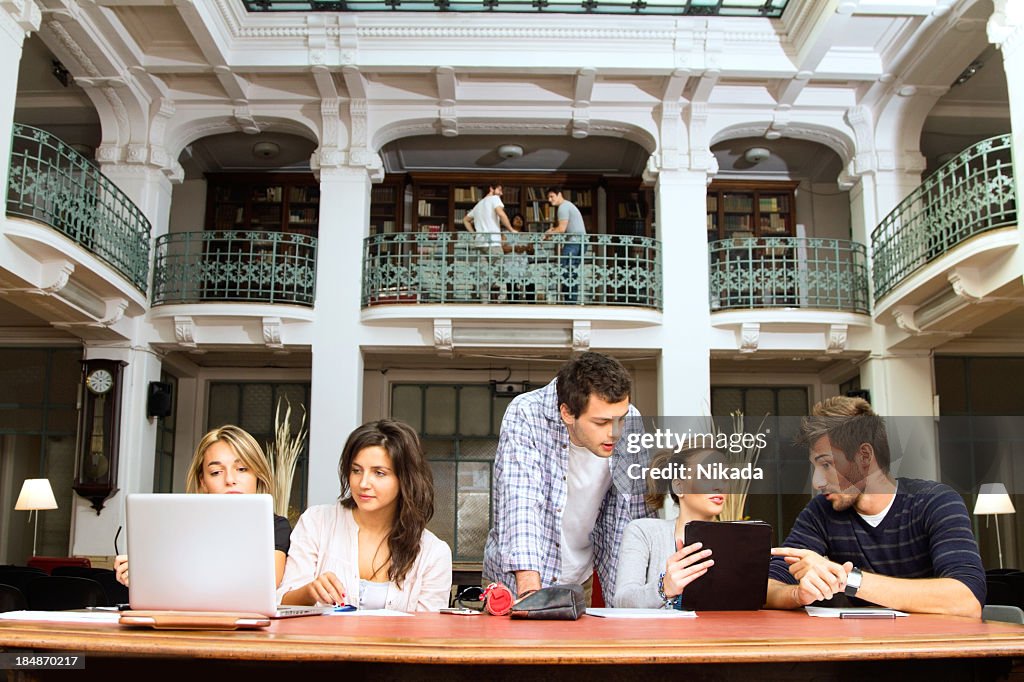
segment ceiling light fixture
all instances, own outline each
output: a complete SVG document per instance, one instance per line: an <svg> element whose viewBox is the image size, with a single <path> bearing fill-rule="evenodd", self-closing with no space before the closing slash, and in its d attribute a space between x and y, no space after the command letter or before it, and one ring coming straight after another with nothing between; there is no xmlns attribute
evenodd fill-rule
<svg viewBox="0 0 1024 682"><path fill-rule="evenodd" d="M503 144L497 148L497 152L502 158L507 159L519 158L523 155L524 151L523 147L517 144Z"/></svg>
<svg viewBox="0 0 1024 682"><path fill-rule="evenodd" d="M274 142L266 141L261 141L253 145L252 152L255 156L265 159L270 159L276 157L280 151L280 146Z"/></svg>
<svg viewBox="0 0 1024 682"><path fill-rule="evenodd" d="M751 164L757 164L767 159L771 156L771 152L767 148L759 147L754 147L746 150L744 154L744 159Z"/></svg>

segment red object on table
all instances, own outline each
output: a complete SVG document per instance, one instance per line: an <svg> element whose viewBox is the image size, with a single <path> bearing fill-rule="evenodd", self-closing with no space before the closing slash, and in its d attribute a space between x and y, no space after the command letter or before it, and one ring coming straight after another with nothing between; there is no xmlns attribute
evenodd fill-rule
<svg viewBox="0 0 1024 682"><path fill-rule="evenodd" d="M82 557L57 557L33 556L27 562L28 567L38 568L50 574L55 567L74 566L90 568L92 563L88 558Z"/></svg>

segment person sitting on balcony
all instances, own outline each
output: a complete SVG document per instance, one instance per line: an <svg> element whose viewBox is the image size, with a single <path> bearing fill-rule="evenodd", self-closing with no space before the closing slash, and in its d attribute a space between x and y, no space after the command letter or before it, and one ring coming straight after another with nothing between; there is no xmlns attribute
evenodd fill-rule
<svg viewBox="0 0 1024 682"><path fill-rule="evenodd" d="M273 494L273 476L267 459L258 442L246 430L234 425L224 425L205 434L197 446L186 476L186 493L234 494ZM287 518L274 514L275 562L276 583L280 585L284 572L286 557L289 550L291 528ZM125 554L115 557L114 568L117 580L129 587L128 559Z"/></svg>
<svg viewBox="0 0 1024 682"><path fill-rule="evenodd" d="M942 483L906 478L894 479L889 472L890 456L885 424L864 399L836 396L817 404L801 426L800 442L809 446L814 486L819 493L801 512L783 546L772 550L774 556L770 566L767 608L794 609L841 594L903 611L980 617L986 594L986 578L964 501L955 491Z"/></svg>
<svg viewBox="0 0 1024 682"><path fill-rule="evenodd" d="M502 245L501 226L510 231L512 227L501 199L503 191L501 183L491 183L489 187L489 192L464 216L463 223L467 231L478 233L476 245L485 256L485 267L481 272L483 287L481 291L481 302L490 301L493 274L500 264L500 258L503 253ZM499 298L504 299L503 290Z"/></svg>
<svg viewBox="0 0 1024 682"><path fill-rule="evenodd" d="M525 231L525 222L521 214L515 213L511 219L511 231L509 235L502 234L502 246L505 256L502 265L506 280L506 289L509 302L534 301L535 285L528 281L530 277L529 256L534 254L534 245L528 234L520 237L514 236Z"/></svg>
<svg viewBox="0 0 1024 682"><path fill-rule="evenodd" d="M434 490L431 471L417 434L409 425L393 420L380 420L362 425L351 433L344 447L339 464L341 492L338 502L310 507L301 516L294 531L284 579L278 593L283 604L310 605L336 605L349 604L364 609L387 609L403 611L437 611L448 606L452 582L452 554L448 545L425 528L434 511Z"/></svg>
<svg viewBox="0 0 1024 682"><path fill-rule="evenodd" d="M666 492L679 507L679 516L675 519L646 518L634 520L627 526L621 547L618 580L616 584L614 604L618 607L647 608L672 608L677 597L683 593L687 585L703 576L714 563L710 549L702 549L700 543L683 546L685 524L690 521L713 521L721 513L727 498L721 481L669 480L649 478L647 502L651 508L661 508ZM724 458L723 454L713 449L692 448L676 453L671 450L660 451L651 461L651 470L663 469L669 466L694 468L712 458Z"/></svg>

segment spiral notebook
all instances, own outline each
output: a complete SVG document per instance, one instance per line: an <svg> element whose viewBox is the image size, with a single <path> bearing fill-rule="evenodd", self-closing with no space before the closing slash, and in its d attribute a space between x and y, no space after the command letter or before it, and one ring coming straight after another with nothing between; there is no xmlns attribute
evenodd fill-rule
<svg viewBox="0 0 1024 682"><path fill-rule="evenodd" d="M761 521L716 522L694 521L686 523L684 531L685 545L701 542L704 549L711 549L714 565L702 576L686 586L677 608L689 611L712 611L757 610L762 608L766 600L769 563L771 559L772 527Z"/></svg>

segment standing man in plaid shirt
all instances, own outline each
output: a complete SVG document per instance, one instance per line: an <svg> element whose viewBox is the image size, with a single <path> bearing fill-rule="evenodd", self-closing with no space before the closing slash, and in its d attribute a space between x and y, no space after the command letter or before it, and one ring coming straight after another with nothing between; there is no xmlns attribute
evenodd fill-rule
<svg viewBox="0 0 1024 682"><path fill-rule="evenodd" d="M503 419L494 468L493 524L486 543L483 571L485 581L499 581L512 588L518 596L556 583L583 584L590 605L593 573L595 566L607 601L614 592L619 550L625 527L633 519L651 515L643 496L643 481L631 481L625 473L630 463L641 462L646 450L630 454L625 446L630 432L643 433L639 412L630 404L631 376L616 359L589 351L567 362L549 385L513 399Z"/></svg>

